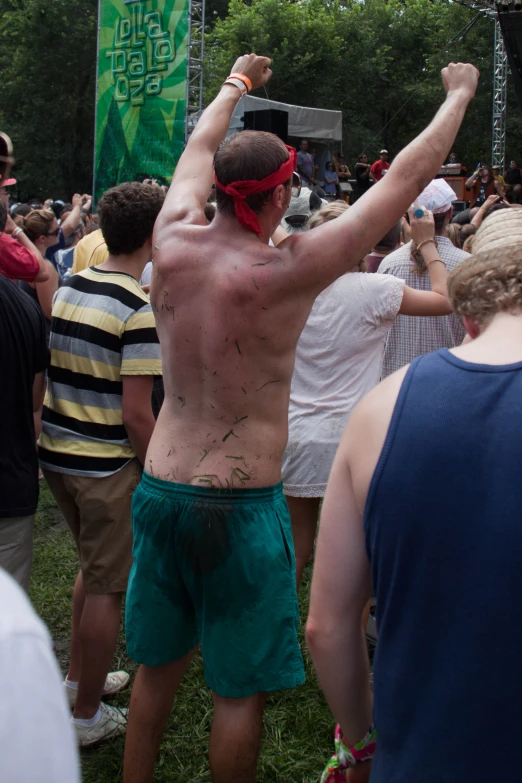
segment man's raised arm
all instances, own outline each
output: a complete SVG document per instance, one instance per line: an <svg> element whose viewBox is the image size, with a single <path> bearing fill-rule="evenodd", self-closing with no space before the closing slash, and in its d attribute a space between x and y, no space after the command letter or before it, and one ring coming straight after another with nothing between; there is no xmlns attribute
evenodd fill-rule
<svg viewBox="0 0 522 783"><path fill-rule="evenodd" d="M208 224L203 211L212 185L213 159L219 145L225 138L233 112L240 98L246 91L266 84L272 75L270 68L270 59L251 54L239 58L217 96L203 113L192 134L175 170L171 186L158 220L157 226L181 220L186 222Z"/></svg>
<svg viewBox="0 0 522 783"><path fill-rule="evenodd" d="M447 94L446 99L429 126L398 155L384 177L340 217L320 227L288 239L282 245L292 242L299 257L300 275L303 283L322 290L338 277L356 265L399 219L436 174L452 146L465 114L468 105L475 93L480 73L472 64L451 64L442 70L442 80Z"/></svg>

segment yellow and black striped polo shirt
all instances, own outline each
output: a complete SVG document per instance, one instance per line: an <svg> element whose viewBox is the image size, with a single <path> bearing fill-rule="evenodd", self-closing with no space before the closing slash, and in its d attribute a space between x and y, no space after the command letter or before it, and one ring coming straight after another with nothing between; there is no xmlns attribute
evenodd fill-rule
<svg viewBox="0 0 522 783"><path fill-rule="evenodd" d="M161 375L160 349L150 302L134 278L124 273L104 271L94 266L72 276L56 293L53 304L50 341L51 358L42 418L42 433L39 440L39 457L43 467L63 473L101 477L116 472L135 456L122 420L122 375Z"/></svg>

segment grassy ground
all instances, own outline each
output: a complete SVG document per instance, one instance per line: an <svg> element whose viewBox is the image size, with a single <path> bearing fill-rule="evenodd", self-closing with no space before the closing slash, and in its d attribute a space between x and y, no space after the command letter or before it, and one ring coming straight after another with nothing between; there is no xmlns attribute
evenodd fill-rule
<svg viewBox="0 0 522 783"><path fill-rule="evenodd" d="M258 783L317 783L332 748L332 719L319 689L306 649L303 644L308 683L293 691L281 692L269 697L264 720L263 741L257 777ZM55 644L56 653L63 670L67 669L70 614L73 583L79 568L73 541L47 487L42 483L35 533L35 555L32 575L31 598L36 609L48 626ZM202 664L198 657L183 681L162 745L155 776L155 783L209 783L210 779L207 758L207 749L211 718L211 697L203 679ZM121 783L124 738L117 739L81 753L83 783ZM134 674L137 666L127 658L123 634L121 632L113 669L122 668ZM303 621L307 614L310 572L307 571L301 592L301 642L303 630ZM126 706L130 692L125 691L113 700L114 705Z"/></svg>

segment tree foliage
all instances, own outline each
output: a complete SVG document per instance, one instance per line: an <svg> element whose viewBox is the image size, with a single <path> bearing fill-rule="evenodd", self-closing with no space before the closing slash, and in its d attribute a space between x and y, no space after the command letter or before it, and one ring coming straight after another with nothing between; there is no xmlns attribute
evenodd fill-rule
<svg viewBox="0 0 522 783"><path fill-rule="evenodd" d="M353 161L363 149L374 157L382 146L396 153L429 122L444 96L440 75L441 68L451 61L472 61L481 71L480 87L467 115L456 144L457 152L471 165L490 158L493 49L493 23L481 17L461 43L445 45L473 19L473 12L447 0L301 0L297 3L274 0L231 0L227 18L217 21L207 38L208 67L206 71L207 101L214 94L238 53L254 51L272 56L274 76L267 88L268 97L285 102L343 110L344 150ZM511 89L507 137L514 145L512 156L519 150L520 111Z"/></svg>
<svg viewBox="0 0 522 783"><path fill-rule="evenodd" d="M461 43L445 45L472 20L474 12L447 0L218 0L207 0L207 43L205 65L205 96L207 103L214 96L237 56L251 50L272 57L274 75L265 92L269 97L285 102L343 110L344 152L353 161L363 149L373 157L383 145L394 155L428 123L444 96L439 70L451 60L472 61L482 71L478 94L469 109L455 146L458 153L471 167L479 160L488 161L491 154L493 22L481 17ZM0 0L0 127L12 136L18 163L15 171L23 198L40 195L69 197L74 190L90 191L92 181L96 55L97 0ZM522 115L511 83L508 92L507 155L519 159L522 155Z"/></svg>
<svg viewBox="0 0 522 783"><path fill-rule="evenodd" d="M20 193L25 198L39 196L70 197L74 191L90 192L92 185L97 12L97 0L0 0L0 128L8 133L13 141L17 163L14 173L21 185Z"/></svg>

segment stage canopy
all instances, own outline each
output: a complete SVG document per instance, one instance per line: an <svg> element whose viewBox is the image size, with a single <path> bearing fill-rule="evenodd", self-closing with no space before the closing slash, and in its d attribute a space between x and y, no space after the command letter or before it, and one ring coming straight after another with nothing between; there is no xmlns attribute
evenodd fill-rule
<svg viewBox="0 0 522 783"><path fill-rule="evenodd" d="M273 109L288 112L288 135L292 137L313 139L326 144L336 141L342 141L342 112L337 111L298 106L246 95L238 103L231 120L228 135L243 129L243 116L245 111L255 111Z"/></svg>

